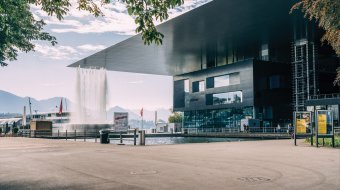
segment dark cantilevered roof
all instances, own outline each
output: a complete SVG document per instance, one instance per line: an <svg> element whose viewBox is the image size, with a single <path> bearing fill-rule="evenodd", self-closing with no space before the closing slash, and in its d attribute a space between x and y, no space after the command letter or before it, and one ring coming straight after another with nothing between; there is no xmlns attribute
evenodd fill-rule
<svg viewBox="0 0 340 190"><path fill-rule="evenodd" d="M69 67L104 67L108 70L149 74L166 75L172 76L197 70L201 62L201 52L213 46L227 46L231 41L244 49L250 49L263 41L273 40L279 44L281 43L288 47L292 41L292 17L289 12L294 0L215 0L200 7L164 23L158 26L158 30L164 34L163 45L144 45L140 35L137 35L74 63Z"/></svg>

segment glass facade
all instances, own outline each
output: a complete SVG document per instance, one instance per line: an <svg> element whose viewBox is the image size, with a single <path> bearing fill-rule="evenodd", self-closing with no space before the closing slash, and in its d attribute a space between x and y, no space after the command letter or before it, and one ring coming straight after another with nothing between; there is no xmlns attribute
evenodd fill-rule
<svg viewBox="0 0 340 190"><path fill-rule="evenodd" d="M209 105L220 105L236 103L241 103L242 101L242 91L237 91L233 92L230 92L214 94L207 94L206 97L206 104Z"/></svg>
<svg viewBox="0 0 340 190"><path fill-rule="evenodd" d="M261 50L260 54L261 60L263 60L268 61L269 59L269 53L268 44L265 44L261 46Z"/></svg>
<svg viewBox="0 0 340 190"><path fill-rule="evenodd" d="M225 109L207 110L203 110L185 111L184 114L184 128L221 128L236 127L240 127L240 123L241 119L248 117L252 117L253 115L253 107L246 107L244 108L231 108Z"/></svg>
<svg viewBox="0 0 340 190"><path fill-rule="evenodd" d="M224 75L222 76L214 77L214 85L215 89L217 87L229 86L229 75Z"/></svg>
<svg viewBox="0 0 340 190"><path fill-rule="evenodd" d="M187 80L184 80L184 92L189 92L190 90L189 83L189 79L185 79Z"/></svg>
<svg viewBox="0 0 340 190"><path fill-rule="evenodd" d="M238 71L237 73L233 73L225 75L218 76L212 77L207 78L207 88L215 88L228 86L233 85L240 84L240 77Z"/></svg>
<svg viewBox="0 0 340 190"><path fill-rule="evenodd" d="M201 92L205 91L205 81L201 80L203 81L196 81L192 83L192 91L193 93L197 92Z"/></svg>
<svg viewBox="0 0 340 190"><path fill-rule="evenodd" d="M280 76L276 75L272 76L270 76L269 79L269 88L272 89L280 88Z"/></svg>
<svg viewBox="0 0 340 190"><path fill-rule="evenodd" d="M205 89L205 81L199 81L199 92L203 92Z"/></svg>

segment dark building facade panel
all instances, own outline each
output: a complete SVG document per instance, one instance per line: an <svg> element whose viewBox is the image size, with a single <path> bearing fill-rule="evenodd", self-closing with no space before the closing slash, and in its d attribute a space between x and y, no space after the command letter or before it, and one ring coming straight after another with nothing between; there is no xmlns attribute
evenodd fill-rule
<svg viewBox="0 0 340 190"><path fill-rule="evenodd" d="M254 66L254 100L255 98L254 104L257 109L256 111L259 115L257 118L277 121L285 119L286 120L292 120L292 102L291 71L292 73L291 65L287 63L278 63L267 61L262 61L256 60Z"/></svg>
<svg viewBox="0 0 340 190"><path fill-rule="evenodd" d="M184 80L177 80L179 81L174 81L174 91L175 93L173 95L173 101L174 99L173 103L174 103L173 107L176 108L180 108L185 107L185 93L184 84Z"/></svg>
<svg viewBox="0 0 340 190"><path fill-rule="evenodd" d="M191 86L190 91L184 99L187 99L185 107L178 107L175 103L174 106L174 111L188 111L192 110L213 109L217 109L237 107L245 107L253 105L253 84L252 80L253 74L253 59L248 60L244 61L234 64L227 65L204 70L177 76L174 77L174 84L185 79L189 79ZM238 91L242 91L242 103L234 103L219 105L207 105L206 97L210 95L215 94L229 92L235 92ZM234 74L235 73L239 73L240 80L239 84L234 84L227 86L215 88L207 88L207 79L212 77L230 74ZM205 90L202 92L193 92L194 84L198 81L205 81ZM174 102L178 102L175 97L178 96L175 94L182 92L178 92L177 86L174 90Z"/></svg>
<svg viewBox="0 0 340 190"><path fill-rule="evenodd" d="M291 120L291 87L290 82L291 68L290 64L278 63L251 59L227 65L203 70L174 77L174 83L188 79L192 85L190 90L185 95L186 102L184 107L175 107L173 111L179 111L184 112L184 128L210 128L233 127L240 127L240 119L249 118L254 118L262 120L260 121L277 122ZM202 92L195 92L198 90L192 90L197 81L205 81L206 89ZM223 84L215 87L216 82ZM180 93L176 87L174 93ZM174 98L174 103L179 101ZM226 80L224 81L217 81L218 80Z"/></svg>

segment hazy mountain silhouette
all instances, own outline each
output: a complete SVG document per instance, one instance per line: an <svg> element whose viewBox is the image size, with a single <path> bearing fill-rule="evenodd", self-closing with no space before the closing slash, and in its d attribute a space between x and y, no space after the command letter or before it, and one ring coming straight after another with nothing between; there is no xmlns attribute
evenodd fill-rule
<svg viewBox="0 0 340 190"><path fill-rule="evenodd" d="M28 97L21 97L11 93L4 91L0 90L0 113L16 113L23 114L23 107L26 106L27 115L29 113L29 108ZM32 112L34 115L34 110L38 110L38 113L45 112L57 112L59 107L61 98L59 97L53 97L53 98L42 100L37 100L31 97ZM129 120L141 120L140 114L140 110L135 109L133 110L126 109L118 106L115 106L107 110L107 120L113 122L113 112L129 112ZM160 120L166 121L171 113L169 109L159 108L161 109L157 109L157 119ZM144 109L144 120L153 121L155 120L155 110L150 110ZM68 109L74 104L67 99L67 105ZM66 111L65 99L63 102L63 110Z"/></svg>
<svg viewBox="0 0 340 190"><path fill-rule="evenodd" d="M0 90L0 113L23 113L23 107L26 106L27 113L29 113L29 104L28 97L20 97L11 93L4 91ZM31 102L32 110L33 114L35 109L39 112L50 112L58 110L58 108L60 104L61 98L59 97L53 97L53 98L42 100L37 100L31 97ZM63 107L65 111L66 110L66 106L64 101L63 103ZM67 100L67 104L71 104L69 100ZM71 105L66 105L69 106Z"/></svg>

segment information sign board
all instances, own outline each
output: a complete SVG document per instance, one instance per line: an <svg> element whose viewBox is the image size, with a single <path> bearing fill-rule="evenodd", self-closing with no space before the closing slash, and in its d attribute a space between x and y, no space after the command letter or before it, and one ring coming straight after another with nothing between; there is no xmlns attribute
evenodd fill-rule
<svg viewBox="0 0 340 190"><path fill-rule="evenodd" d="M317 130L318 134L322 135L331 134L332 134L333 130L333 115L331 110L317 110L317 118L316 116L317 122Z"/></svg>
<svg viewBox="0 0 340 190"><path fill-rule="evenodd" d="M322 141L322 145L324 145L324 137L325 138L331 138L332 140L332 146L334 147L335 142L334 139L334 129L333 116L333 112L330 110L317 110L316 113L316 128L317 126L316 135L316 143L317 147L319 146L318 139L321 138L323 139Z"/></svg>
<svg viewBox="0 0 340 190"><path fill-rule="evenodd" d="M327 117L325 113L321 114L318 114L318 133L321 134L327 134Z"/></svg>
<svg viewBox="0 0 340 190"><path fill-rule="evenodd" d="M296 134L304 134L311 133L311 112L295 112L295 120Z"/></svg>
<svg viewBox="0 0 340 190"><path fill-rule="evenodd" d="M114 112L114 131L120 132L124 132L128 130L129 126L128 125L128 113L126 112Z"/></svg>
<svg viewBox="0 0 340 190"><path fill-rule="evenodd" d="M306 120L304 119L297 119L296 123L297 133L306 133L306 127L307 129Z"/></svg>

